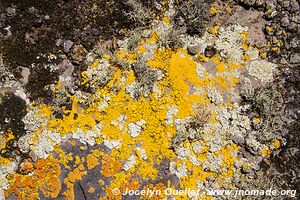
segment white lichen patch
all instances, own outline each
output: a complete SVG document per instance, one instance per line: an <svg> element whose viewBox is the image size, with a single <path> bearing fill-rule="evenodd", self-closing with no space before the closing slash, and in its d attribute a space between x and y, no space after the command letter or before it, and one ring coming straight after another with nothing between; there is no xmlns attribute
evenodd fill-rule
<svg viewBox="0 0 300 200"><path fill-rule="evenodd" d="M186 167L186 164L185 163L181 163L179 167L177 169L176 164L175 162L171 162L170 165L170 170L171 174L175 174L179 179L183 177L187 176L188 171Z"/></svg>
<svg viewBox="0 0 300 200"><path fill-rule="evenodd" d="M189 147L185 148L183 145L184 144L179 144L181 145L175 148L175 153L177 154L178 158L183 160L190 156L190 149Z"/></svg>
<svg viewBox="0 0 300 200"><path fill-rule="evenodd" d="M147 155L145 149L144 149L140 147L136 147L136 150L140 153L141 157L143 160L147 160Z"/></svg>
<svg viewBox="0 0 300 200"><path fill-rule="evenodd" d="M197 66L196 71L198 75L199 78L204 78L204 72L206 71L204 66L200 65L202 64L197 63Z"/></svg>
<svg viewBox="0 0 300 200"><path fill-rule="evenodd" d="M274 64L264 60L257 60L253 61L249 64L248 69L249 75L256 77L256 78L265 83L268 82L272 81L274 78L273 74L276 67L276 64Z"/></svg>
<svg viewBox="0 0 300 200"><path fill-rule="evenodd" d="M201 143L200 141L196 141L192 143L192 150L197 154L202 152L205 148Z"/></svg>
<svg viewBox="0 0 300 200"><path fill-rule="evenodd" d="M72 138L77 139L82 143L84 144L88 144L92 146L95 145L96 142L95 141L99 136L100 138L100 134L99 131L96 131L100 129L101 131L101 125L98 125L97 128L97 130L89 130L85 132L78 128L79 129L72 134Z"/></svg>
<svg viewBox="0 0 300 200"><path fill-rule="evenodd" d="M85 82L88 82L91 87L95 87L100 86L108 82L111 77L113 73L113 69L108 60L104 58L100 60L99 60L90 66L88 68L83 75L83 77L85 80Z"/></svg>
<svg viewBox="0 0 300 200"><path fill-rule="evenodd" d="M191 155L189 158L190 162L194 165L199 166L203 163L200 161L199 161L195 155Z"/></svg>
<svg viewBox="0 0 300 200"><path fill-rule="evenodd" d="M223 103L223 98L221 94L215 89L211 88L213 89L210 89L207 93L208 96L212 103L216 104L217 105Z"/></svg>
<svg viewBox="0 0 300 200"><path fill-rule="evenodd" d="M132 168L133 168L136 163L136 160L134 155L131 155L127 160L123 167L124 170L127 171Z"/></svg>
<svg viewBox="0 0 300 200"><path fill-rule="evenodd" d="M136 137L140 135L142 128L143 125L146 124L145 120L141 120L135 123L132 123L132 122L128 124L128 132L131 136L135 138Z"/></svg>
<svg viewBox="0 0 300 200"><path fill-rule="evenodd" d="M18 146L20 150L24 153L29 153L34 160L43 158L47 158L52 151L53 151L55 146L63 141L67 140L68 138L72 138L77 139L84 144L88 144L92 146L95 144L95 140L99 137L102 128L101 124L97 124L94 128L85 132L79 128L75 131L63 136L58 132L54 131L46 130L39 132L39 130L43 129L44 125L47 124L47 120L46 120L38 115L37 110L33 109L27 113L27 114L23 119L27 133L26 135L21 137L18 141Z"/></svg>
<svg viewBox="0 0 300 200"><path fill-rule="evenodd" d="M178 111L178 107L176 106L169 106L167 110L166 119L166 124L172 124L174 121L174 115L175 117Z"/></svg>
<svg viewBox="0 0 300 200"><path fill-rule="evenodd" d="M109 140L105 139L104 141L104 145L110 149L117 148L119 148L121 145L121 140Z"/></svg>
<svg viewBox="0 0 300 200"><path fill-rule="evenodd" d="M243 55L244 51L242 46L241 43L244 38L243 39L242 33L246 33L249 29L247 27L243 27L237 24L235 24L229 26L225 28L221 27L219 32L217 42L216 40L215 46L218 51L220 51L220 56L225 59L232 59L234 63L238 63L241 59Z"/></svg>
<svg viewBox="0 0 300 200"><path fill-rule="evenodd" d="M19 149L24 153L28 153L30 152L33 156L34 154L37 159L43 158L47 158L49 154L53 151L55 145L60 143L62 139L60 135L58 133L45 130L39 134L31 133L24 136L19 139L18 144Z"/></svg>
<svg viewBox="0 0 300 200"><path fill-rule="evenodd" d="M134 99L138 96L139 90L138 83L134 81L134 82L131 83L133 84L126 85L126 93L130 95L130 97Z"/></svg>

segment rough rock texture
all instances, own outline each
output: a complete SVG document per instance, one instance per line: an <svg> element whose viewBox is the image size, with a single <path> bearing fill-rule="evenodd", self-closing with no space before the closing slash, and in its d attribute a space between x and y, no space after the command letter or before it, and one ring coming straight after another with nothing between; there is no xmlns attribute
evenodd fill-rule
<svg viewBox="0 0 300 200"><path fill-rule="evenodd" d="M278 191L288 189L291 193L279 196L260 196L267 199L298 198L299 174L299 76L299 50L298 46L299 18L299 5L298 1L271 0L206 1L126 0L121 2L88 0L84 1L0 1L0 200L9 199L31 200L36 199L182 199L232 199L231 196L218 194L213 191L233 189L233 191L250 189L267 190L272 188ZM196 189L200 194L187 193L180 196L175 193L168 195L164 193L150 194L121 195L128 189L166 191L171 190ZM260 197L249 195L237 195L241 199L256 199Z"/></svg>

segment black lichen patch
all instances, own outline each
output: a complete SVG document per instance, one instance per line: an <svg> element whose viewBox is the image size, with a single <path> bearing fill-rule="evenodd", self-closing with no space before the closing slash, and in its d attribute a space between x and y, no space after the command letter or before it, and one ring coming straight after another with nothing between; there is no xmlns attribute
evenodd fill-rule
<svg viewBox="0 0 300 200"><path fill-rule="evenodd" d="M51 103L54 96L53 92L46 87L57 80L58 80L58 74L56 73L51 72L49 68L45 67L44 68L42 63L35 68L36 69L30 70L32 71L30 76L28 82L25 87L29 94L29 98L32 100L38 99L38 98L42 99L46 103Z"/></svg>
<svg viewBox="0 0 300 200"><path fill-rule="evenodd" d="M26 114L26 103L24 100L17 96L11 93L10 93L3 97L0 107L0 127L3 132L7 131L10 129L17 138L19 138L25 134L24 127L24 122L23 124L22 119Z"/></svg>
<svg viewBox="0 0 300 200"><path fill-rule="evenodd" d="M15 67L19 65L28 66L34 63L45 62L47 58L40 55L57 50L55 43L59 39L71 40L75 44L79 44L90 50L94 44L98 41L99 37L106 38L111 38L113 35L121 37L124 33L120 29L129 29L135 26L133 22L129 20L125 13L131 8L122 1L106 1L88 0L82 1L76 0L72 1L54 0L27 0L23 1L13 0L4 0L1 4L0 13L3 13L4 18L3 27L10 27L11 36L4 37L1 43L3 54L4 52L4 62ZM15 6L15 14L10 16L6 12L7 6ZM1 28L3 36L7 35L7 31Z"/></svg>
<svg viewBox="0 0 300 200"><path fill-rule="evenodd" d="M22 136L26 134L26 133L22 119L26 114L27 113L26 108L26 103L24 100L17 96L11 93L9 93L2 98L2 101L0 107L0 130L4 132L4 134L9 131L11 131L15 138L7 142L6 147L6 148L1 150L0 155L4 157L11 157L13 153L13 152L16 148L16 141Z"/></svg>
<svg viewBox="0 0 300 200"><path fill-rule="evenodd" d="M85 51L90 51L99 39L110 39L114 37L121 38L126 35L126 31L137 26L126 14L132 9L125 1L116 1L112 0L108 1L88 0L81 1L79 0L70 1L62 0L26 0L22 1L14 0L3 0L0 4L0 51L3 55L4 64L8 70L14 74L18 66L28 67L31 71L26 89L31 100L41 99L45 102L49 103L53 95L46 87L58 80L58 74L51 72L48 68L44 69L47 64L56 64L66 57L76 61L78 52L75 47L82 46ZM49 53L54 53L57 57L57 59L48 60ZM8 8L13 8L14 12L12 13L7 12ZM84 58L77 64L81 65ZM69 41L68 45L66 46L65 41ZM3 28L8 27L8 29Z"/></svg>
<svg viewBox="0 0 300 200"><path fill-rule="evenodd" d="M274 168L274 173L272 174L275 180L281 188L286 189L291 189L298 190L300 183L300 162L299 164L300 156L300 136L299 132L300 128L300 115L299 111L300 103L300 72L299 68L291 68L283 73L281 78L283 83L282 93L284 98L286 114L294 121L291 124L287 123L286 126L287 132L285 135L286 143L283 147L278 154L276 154L272 157L272 161Z"/></svg>

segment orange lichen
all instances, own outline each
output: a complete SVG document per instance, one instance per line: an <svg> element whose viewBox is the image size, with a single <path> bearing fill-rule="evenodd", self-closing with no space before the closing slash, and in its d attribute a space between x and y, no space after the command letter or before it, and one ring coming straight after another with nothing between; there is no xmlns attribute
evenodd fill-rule
<svg viewBox="0 0 300 200"><path fill-rule="evenodd" d="M24 160L20 165L20 172L24 174L27 174L33 171L34 169L33 163L28 159Z"/></svg>
<svg viewBox="0 0 300 200"><path fill-rule="evenodd" d="M36 171L35 169L35 174L38 178L39 182L39 187L42 192L46 198L47 197L56 198L58 195L61 189L61 185L60 181L59 176L61 172L59 163L56 159L49 157L48 159L44 160L38 160L35 165Z"/></svg>
<svg viewBox="0 0 300 200"><path fill-rule="evenodd" d="M32 200L39 199L38 190L39 188L45 197L56 198L61 190L61 185L59 177L60 173L61 173L59 164L57 160L51 157L50 158L38 160L35 165L35 170L33 175L24 175L14 174L12 179L10 179L10 187L6 192L6 196L13 194L15 194L18 200Z"/></svg>
<svg viewBox="0 0 300 200"><path fill-rule="evenodd" d="M119 189L112 188L110 187L106 187L105 189L106 195L105 197L102 197L98 200L122 200L122 194L119 190Z"/></svg>
<svg viewBox="0 0 300 200"><path fill-rule="evenodd" d="M99 165L98 158L93 155L89 154L87 157L86 161L88 170L92 169L98 165Z"/></svg>
<svg viewBox="0 0 300 200"><path fill-rule="evenodd" d="M90 187L88 191L90 193L94 193L95 189L96 188Z"/></svg>
<svg viewBox="0 0 300 200"><path fill-rule="evenodd" d="M145 194L147 195L142 196L142 199L147 200L160 200L166 198L166 196L164 192L164 191L167 187L162 183L159 183L155 185L151 184L149 184L143 187L145 188L142 188L146 191L149 190L153 191L154 193L151 194L153 196L150 196L150 194L151 193ZM154 191L159 191L161 192L156 192Z"/></svg>
<svg viewBox="0 0 300 200"><path fill-rule="evenodd" d="M99 144L106 144L111 150L109 155L99 150L92 150L90 154L81 157L63 151L58 144L55 148L55 152L58 153L59 161L54 159L37 161L33 177L23 176L22 179L36 180L36 185L30 186L33 196L40 189L46 197L56 198L61 188L59 178L60 170L59 163L69 170L76 167L64 181L67 189L63 194L66 199L74 200L74 183L80 180L86 173L84 163L89 171L99 165L99 159L101 159L101 174L111 180L110 186L104 186L104 180L99 181L106 192L106 196L99 199L122 199L121 195L116 193L115 187L123 191L127 189L137 189L141 187L139 181L157 180L159 173L157 167L165 158L176 163L176 167L184 166L187 170L187 175L180 178L179 187L197 189L197 181L204 181L209 177L214 177L220 184L234 175L234 169L235 153L238 149L235 144L229 144L222 146L221 150L213 153L214 157L220 159L220 172L210 172L204 169L201 164L196 164L188 159L180 161L171 146L173 137L177 135L177 128L175 123L166 123L169 107L176 107L176 113L173 118L185 122L192 116L196 116L197 112L196 105L209 109L211 113L207 122L213 124L218 124L218 108L233 108L233 102L217 103L212 103L208 92L213 89L220 93L222 97L230 99L231 93L239 80L237 70L243 67L250 58L245 54L241 63L232 63L224 60L218 55L209 58L198 53L195 57L188 54L186 49L172 49L166 48L150 49L155 52L153 57L144 64L152 70L162 72L163 76L161 80L155 80L155 91L135 98L127 92L127 87L140 81L137 77L136 71L129 67L138 61L141 56L148 52L150 44L156 43L159 38L159 33L154 31L148 38L139 42L137 48L131 51L121 48L111 55L105 54L88 68L93 69L99 67L101 59L110 62L115 58L129 65L126 69L116 68L112 71L112 77L107 84L95 89L95 93L88 95L88 100L82 99L75 95L68 95L72 104L72 109L63 108L63 115L62 119L53 118L54 108L43 104L38 106L38 115L48 121L48 125L40 125L45 129L59 133L63 136L74 133L80 129L84 134L88 131L96 132L94 141ZM193 149L192 144L202 146L200 151L192 150L190 154L201 163L207 161L210 147L205 140L199 139L201 141L186 141L182 143L184 148ZM135 136L128 131L130 125L135 124L141 120L145 122ZM218 73L210 74L203 62L212 63ZM250 48L247 42L248 34L242 33L242 44L245 50ZM82 72L82 84L89 85L90 81L86 72ZM161 183L154 186L150 184L147 188L163 190L167 187ZM220 25L217 21L210 31L214 34L218 33ZM134 158L134 164L122 169L121 163L130 163L130 158ZM144 197L148 199L161 199L165 196L158 195L154 197ZM217 9L213 7L209 10L213 15L217 14ZM168 24L170 19L167 17L163 17L164 25ZM274 142L273 147L280 148L280 142ZM80 146L81 153L87 150L86 146ZM198 134L211 134L199 129ZM62 83L58 82L56 89L61 89ZM76 141L68 141L72 146L76 146ZM90 187L88 192L93 193L96 188ZM132 179L133 174L137 176L142 180ZM101 123L101 130L94 128ZM42 131L38 130L35 134L39 135Z"/></svg>
<svg viewBox="0 0 300 200"><path fill-rule="evenodd" d="M122 185L120 189L120 190L124 192L125 191L127 190L125 189L132 190L138 190L140 186L140 185L137 179L134 179L132 180L127 183Z"/></svg>
<svg viewBox="0 0 300 200"><path fill-rule="evenodd" d="M15 195L17 199L18 200L39 200L38 187L38 180L37 176L22 175L18 174L14 174L13 177L14 178L9 179L10 185L8 189L8 190L5 191L5 196L7 197L11 195Z"/></svg>
<svg viewBox="0 0 300 200"><path fill-rule="evenodd" d="M106 154L105 154L102 159L102 166L101 173L106 177L110 177L112 176L120 170L121 166L120 162L119 162L113 158Z"/></svg>
<svg viewBox="0 0 300 200"><path fill-rule="evenodd" d="M79 166L69 173L67 178L64 181L67 187L67 189L63 194L65 198L65 199L69 200L73 200L75 199L74 190L74 183L77 181L81 180L82 177L88 173L86 172L83 164L80 164Z"/></svg>

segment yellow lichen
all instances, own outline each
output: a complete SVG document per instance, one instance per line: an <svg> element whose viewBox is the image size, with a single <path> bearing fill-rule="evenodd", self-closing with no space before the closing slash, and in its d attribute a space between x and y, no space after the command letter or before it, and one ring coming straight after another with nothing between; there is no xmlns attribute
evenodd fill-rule
<svg viewBox="0 0 300 200"><path fill-rule="evenodd" d="M209 11L211 13L209 14L216 15L218 12L218 8L217 10L216 6L212 6Z"/></svg>

